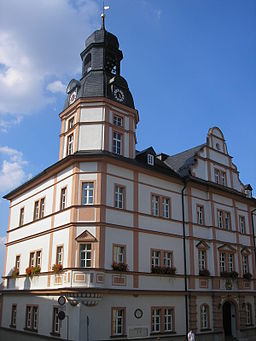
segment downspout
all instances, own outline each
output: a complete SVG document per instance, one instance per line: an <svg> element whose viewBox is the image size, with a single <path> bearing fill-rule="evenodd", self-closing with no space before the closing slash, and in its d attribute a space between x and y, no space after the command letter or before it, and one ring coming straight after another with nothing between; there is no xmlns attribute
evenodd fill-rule
<svg viewBox="0 0 256 341"><path fill-rule="evenodd" d="M185 221L185 216L184 197L184 192L187 186L187 182L185 179L184 184L184 186L182 190L182 213L183 231L183 248L184 266L184 278L185 296L185 312L186 330L186 339L187 341L188 329L188 297L187 278L187 269L186 250L186 240Z"/></svg>
<svg viewBox="0 0 256 341"><path fill-rule="evenodd" d="M252 230L253 238L254 255L255 259L255 266L256 264L256 251L255 238L254 223L253 214L256 210L256 208L252 210L251 213Z"/></svg>

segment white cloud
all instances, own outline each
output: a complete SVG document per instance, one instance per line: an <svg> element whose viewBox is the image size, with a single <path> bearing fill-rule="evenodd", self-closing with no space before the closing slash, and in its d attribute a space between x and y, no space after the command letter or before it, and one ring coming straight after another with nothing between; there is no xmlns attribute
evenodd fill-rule
<svg viewBox="0 0 256 341"><path fill-rule="evenodd" d="M76 73L81 71L81 63L79 54L84 48L83 42L90 32L99 26L99 8L96 0L78 0L74 1L66 0L27 0L20 1L11 0L1 0L0 5L0 123L2 114L22 115L37 111L48 104L54 102L53 96L46 91L47 85L52 93L63 92L63 83L67 83Z"/></svg>
<svg viewBox="0 0 256 341"><path fill-rule="evenodd" d="M7 146L2 146L4 147L0 147L0 152L4 157L0 170L0 192L8 191L20 185L26 178L26 174L24 168L27 164L27 161L23 160L23 156L22 152L20 152Z"/></svg>
<svg viewBox="0 0 256 341"><path fill-rule="evenodd" d="M0 237L0 246L4 245L6 243L7 239L6 237Z"/></svg>
<svg viewBox="0 0 256 341"><path fill-rule="evenodd" d="M58 93L58 92L62 93L66 93L66 87L60 80L56 80L58 81L55 81L47 85L47 89L53 93Z"/></svg>

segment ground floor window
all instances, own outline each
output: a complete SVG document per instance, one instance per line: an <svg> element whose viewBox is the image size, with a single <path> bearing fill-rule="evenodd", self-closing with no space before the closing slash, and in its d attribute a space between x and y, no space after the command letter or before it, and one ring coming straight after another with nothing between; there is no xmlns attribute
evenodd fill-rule
<svg viewBox="0 0 256 341"><path fill-rule="evenodd" d="M202 304L200 308L201 320L201 329L209 329L209 306L206 304Z"/></svg>
<svg viewBox="0 0 256 341"><path fill-rule="evenodd" d="M152 307L151 310L151 332L154 333L161 333L174 332L174 308L172 307Z"/></svg>
<svg viewBox="0 0 256 341"><path fill-rule="evenodd" d="M246 325L251 325L252 323L252 308L250 303L246 303L245 307L246 313Z"/></svg>
<svg viewBox="0 0 256 341"><path fill-rule="evenodd" d="M36 306L30 306L30 305L26 307L26 312L25 325L25 329L28 329L32 331L37 331L38 327L38 307Z"/></svg>
<svg viewBox="0 0 256 341"><path fill-rule="evenodd" d="M13 306L12 304L11 317L11 321L10 325L11 327L16 328L16 322L17 310L17 306L15 303Z"/></svg>
<svg viewBox="0 0 256 341"><path fill-rule="evenodd" d="M55 308L54 306L53 311L52 328L52 333L55 334L59 334L60 332L60 321L58 317L59 310L56 306Z"/></svg>
<svg viewBox="0 0 256 341"><path fill-rule="evenodd" d="M116 336L125 335L125 308L112 308L112 336Z"/></svg>

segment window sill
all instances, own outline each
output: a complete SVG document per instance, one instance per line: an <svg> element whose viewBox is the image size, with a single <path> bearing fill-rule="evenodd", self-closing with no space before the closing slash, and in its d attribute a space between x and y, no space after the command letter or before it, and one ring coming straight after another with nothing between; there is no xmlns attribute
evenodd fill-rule
<svg viewBox="0 0 256 341"><path fill-rule="evenodd" d="M38 330L37 329L33 329L27 328L25 326L24 330L29 332L38 333Z"/></svg>
<svg viewBox="0 0 256 341"><path fill-rule="evenodd" d="M10 323L9 327L15 329L16 329L16 325L11 325Z"/></svg>
<svg viewBox="0 0 256 341"><path fill-rule="evenodd" d="M150 335L152 336L157 335L161 336L162 334L162 336L173 335L177 333L174 331L167 331L165 332L151 332Z"/></svg>
<svg viewBox="0 0 256 341"><path fill-rule="evenodd" d="M204 328L200 329L200 332L207 332L211 331L211 328Z"/></svg>
<svg viewBox="0 0 256 341"><path fill-rule="evenodd" d="M114 338L127 338L127 335L112 335L109 337Z"/></svg>
<svg viewBox="0 0 256 341"><path fill-rule="evenodd" d="M60 337L60 333L52 332L50 332L50 335L58 337Z"/></svg>

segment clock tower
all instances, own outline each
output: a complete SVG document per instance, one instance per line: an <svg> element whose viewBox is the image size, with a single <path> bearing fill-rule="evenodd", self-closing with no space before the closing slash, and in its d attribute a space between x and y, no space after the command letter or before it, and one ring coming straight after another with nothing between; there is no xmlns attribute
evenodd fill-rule
<svg viewBox="0 0 256 341"><path fill-rule="evenodd" d="M82 65L82 77L80 80L72 79L67 86L67 97L64 105L64 109L60 116L62 124L60 138L60 149L59 158L61 159L78 152L88 152L105 151L113 153L113 154L130 158L135 158L135 151L136 137L135 130L139 119L137 110L135 110L133 98L128 86L127 82L120 74L120 65L123 58L122 52L119 48L119 43L116 36L106 31L104 25L101 29L94 32L87 38L84 51L81 53Z"/></svg>

